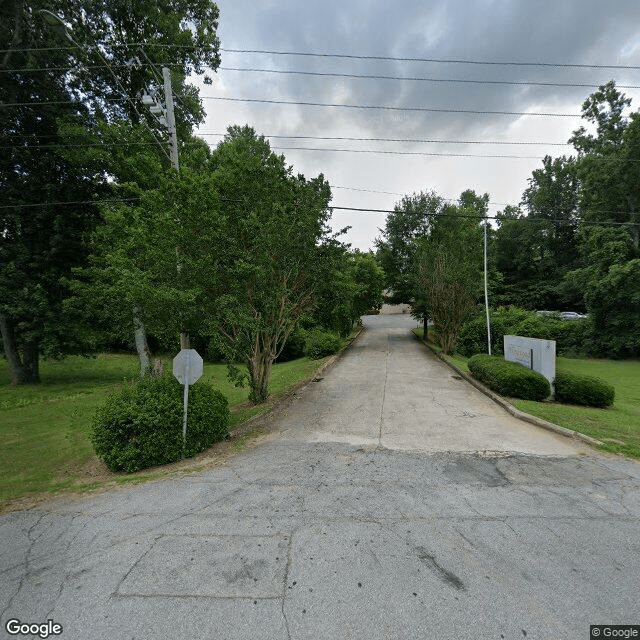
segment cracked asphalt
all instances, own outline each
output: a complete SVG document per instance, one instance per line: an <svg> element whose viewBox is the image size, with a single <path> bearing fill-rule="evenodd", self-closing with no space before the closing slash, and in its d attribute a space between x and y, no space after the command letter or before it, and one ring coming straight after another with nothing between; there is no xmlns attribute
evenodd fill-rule
<svg viewBox="0 0 640 640"><path fill-rule="evenodd" d="M267 430L248 448L217 467L191 475L117 489L109 493L42 504L34 509L0 515L0 637L17 638L5 629L8 619L40 624L49 619L62 626L61 638L96 639L343 639L489 638L588 639L590 624L640 624L640 465L634 461L607 455L513 419L427 353L407 332L414 323L405 316L366 317L368 329L342 359L265 420Z"/></svg>

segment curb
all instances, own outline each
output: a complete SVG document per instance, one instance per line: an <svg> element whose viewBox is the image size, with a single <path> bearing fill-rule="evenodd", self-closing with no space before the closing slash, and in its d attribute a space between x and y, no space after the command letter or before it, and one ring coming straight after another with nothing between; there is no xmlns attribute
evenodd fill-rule
<svg viewBox="0 0 640 640"><path fill-rule="evenodd" d="M425 345L436 357L447 365L460 376L504 409L513 416L521 420L563 436L581 441L591 445L602 445L602 442L579 432L560 426L524 412L520 411L508 402L467 373L461 370L452 363L447 360L440 354L434 351L430 345L416 335L412 330L413 335Z"/></svg>
<svg viewBox="0 0 640 640"><path fill-rule="evenodd" d="M258 426L260 422L267 419L275 410L279 408L291 399L300 389L319 377L329 368L339 360L356 341L365 329L364 325L360 325L357 332L352 338L348 339L346 345L337 353L329 357L327 361L320 366L315 372L303 380L297 383L276 400L272 404L269 409L264 412L250 418L245 422L235 427L229 431L228 439L237 437L245 434Z"/></svg>

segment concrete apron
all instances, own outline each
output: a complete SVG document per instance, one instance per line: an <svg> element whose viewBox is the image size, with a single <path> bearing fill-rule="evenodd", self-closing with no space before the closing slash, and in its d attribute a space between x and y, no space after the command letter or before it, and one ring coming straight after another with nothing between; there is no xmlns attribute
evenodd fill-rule
<svg viewBox="0 0 640 640"><path fill-rule="evenodd" d="M562 457L593 453L587 446L528 424L512 416L464 380L432 354L423 348L410 332L417 322L406 315L367 316L363 319L366 329L347 353L318 381L309 384L295 399L295 410L277 412L271 418L276 430L273 437L310 442L332 442L409 451L437 452L441 451L464 452L509 453L513 452Z"/></svg>

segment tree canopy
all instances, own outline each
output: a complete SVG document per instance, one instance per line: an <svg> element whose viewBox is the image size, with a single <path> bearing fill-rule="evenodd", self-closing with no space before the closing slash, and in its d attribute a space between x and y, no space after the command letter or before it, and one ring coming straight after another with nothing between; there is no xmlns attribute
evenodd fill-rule
<svg viewBox="0 0 640 640"><path fill-rule="evenodd" d="M0 8L0 90L4 98L0 111L0 145L10 150L0 157L0 182L4 206L0 213L0 329L15 383L38 381L38 356L83 348L81 326L71 332L74 320L62 303L70 294L65 282L77 267L85 265L88 253L87 239L102 217L97 202L107 197L122 197L116 186L131 177L131 165L113 160L124 155L120 150L153 146L163 168L170 166L157 121L140 107L138 93L157 78L157 66L170 61L174 81L182 96L177 112L178 127L184 136L205 116L195 88L184 84L188 73L218 68L217 6L208 0L187 3L180 0L135 3L62 0L48 4L46 9L60 16L72 38L48 28L39 4L25 0L7 0ZM125 131L135 124L146 128L143 136ZM155 173L137 170L137 178L148 181Z"/></svg>

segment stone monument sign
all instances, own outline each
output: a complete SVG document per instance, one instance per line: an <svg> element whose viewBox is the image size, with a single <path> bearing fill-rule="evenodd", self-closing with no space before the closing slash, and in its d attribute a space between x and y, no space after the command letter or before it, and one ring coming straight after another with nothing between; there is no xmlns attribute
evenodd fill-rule
<svg viewBox="0 0 640 640"><path fill-rule="evenodd" d="M552 340L547 340L518 336L504 335L504 354L505 360L517 362L542 374L550 383L553 397L553 386L555 378L556 342Z"/></svg>

